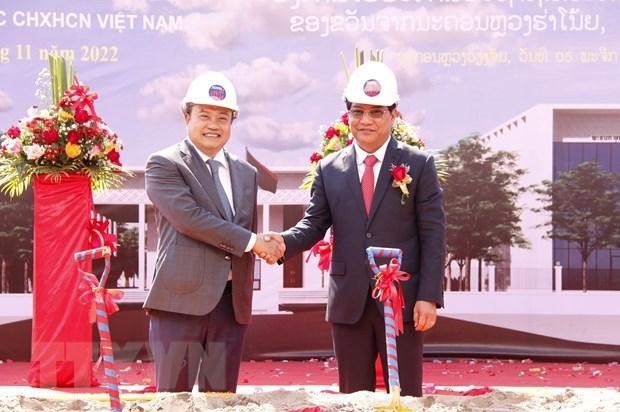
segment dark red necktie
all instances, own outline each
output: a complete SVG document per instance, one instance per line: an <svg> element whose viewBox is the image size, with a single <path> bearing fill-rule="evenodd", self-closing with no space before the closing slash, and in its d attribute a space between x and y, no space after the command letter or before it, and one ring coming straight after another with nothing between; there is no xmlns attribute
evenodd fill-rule
<svg viewBox="0 0 620 412"><path fill-rule="evenodd" d="M374 165L379 161L374 155L369 155L364 159L365 169L362 178L361 182L361 186L365 208L367 215L369 215L373 196L374 192L374 173L373 169Z"/></svg>

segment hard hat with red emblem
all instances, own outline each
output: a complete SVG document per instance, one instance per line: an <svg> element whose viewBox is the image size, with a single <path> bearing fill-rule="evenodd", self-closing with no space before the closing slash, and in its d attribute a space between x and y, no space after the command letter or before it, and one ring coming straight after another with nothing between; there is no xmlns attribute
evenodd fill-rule
<svg viewBox="0 0 620 412"><path fill-rule="evenodd" d="M370 61L359 66L352 72L342 97L352 103L365 104L388 107L398 102L399 98L396 77L390 68L382 62Z"/></svg>
<svg viewBox="0 0 620 412"><path fill-rule="evenodd" d="M190 84L182 101L182 108L188 103L202 104L226 108L236 112L240 111L237 102L237 98L235 89L230 80L220 72L208 71L196 77Z"/></svg>

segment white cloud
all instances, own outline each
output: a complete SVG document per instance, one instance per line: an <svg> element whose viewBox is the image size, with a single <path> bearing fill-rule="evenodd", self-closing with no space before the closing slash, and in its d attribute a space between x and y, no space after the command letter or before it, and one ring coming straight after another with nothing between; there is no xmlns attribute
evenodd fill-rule
<svg viewBox="0 0 620 412"><path fill-rule="evenodd" d="M293 14L303 16L313 15L318 16L330 16L333 10L333 6L311 2L301 2L295 10L281 0L226 1L222 0L192 0L188 1L176 0L168 0L172 5L183 11L193 11L183 17L182 30L187 45L192 48L201 49L220 50L238 44L243 34L250 34L254 36L264 33L275 36L285 36L290 34L290 18ZM194 11L198 9L202 11Z"/></svg>
<svg viewBox="0 0 620 412"><path fill-rule="evenodd" d="M206 7L213 6L214 3L221 3L221 1L209 0L167 0L171 5L181 10L191 10Z"/></svg>
<svg viewBox="0 0 620 412"><path fill-rule="evenodd" d="M182 25L186 43L188 47L198 49L220 50L237 44L241 36L242 30L237 29L240 23L238 15L229 13L215 12L213 13L192 13L184 17Z"/></svg>
<svg viewBox="0 0 620 412"><path fill-rule="evenodd" d="M233 135L247 146L253 148L267 149L276 152L284 151L306 147L312 148L316 145L318 137L318 130L315 124L311 122L297 122L282 124L269 117L263 116L252 116L248 118L243 117L239 120Z"/></svg>
<svg viewBox="0 0 620 412"><path fill-rule="evenodd" d="M309 91L314 83L308 74L301 67L309 62L311 57L309 53L289 53L283 61L275 61L265 57L260 57L248 63L239 63L227 69L220 70L230 78L236 89L238 97L238 101L242 115L265 112L271 108L274 103L284 99L288 99L298 97ZM142 95L155 98L155 103L151 106L138 108L138 117L146 120L164 117L178 116L180 108L180 103L187 88L192 79L199 74L210 69L216 69L205 65L197 65L189 68L183 72L159 77L145 85L140 91Z"/></svg>
<svg viewBox="0 0 620 412"><path fill-rule="evenodd" d="M410 113L402 113L403 115L403 119L404 119L409 123L413 125L420 126L423 124L426 117L426 110L422 109L423 110L417 110Z"/></svg>
<svg viewBox="0 0 620 412"><path fill-rule="evenodd" d="M12 100L8 94L0 90L0 111L6 111L10 110L13 106Z"/></svg>
<svg viewBox="0 0 620 412"><path fill-rule="evenodd" d="M311 87L313 82L309 75L300 66L309 62L311 57L308 52L303 53L289 53L283 62L278 62L265 57L260 57L248 63L239 63L225 71L235 85L240 103L245 106L248 111L258 112L267 110L270 103L298 94ZM243 106L240 110L245 110Z"/></svg>
<svg viewBox="0 0 620 412"><path fill-rule="evenodd" d="M138 118L146 120L155 120L163 118L176 118L180 115L181 105L181 101L188 86L192 79L202 72L209 70L209 66L203 65L189 67L185 72L161 76L146 84L140 91L141 95L154 98L157 102L151 106L138 108Z"/></svg>
<svg viewBox="0 0 620 412"><path fill-rule="evenodd" d="M413 63L402 58L399 58L400 54L387 50L385 53L384 62L390 66L394 73L398 82L399 94L401 98L409 96L416 92L430 89L432 84L428 76L423 73L419 65ZM406 54L412 50L400 50Z"/></svg>
<svg viewBox="0 0 620 412"><path fill-rule="evenodd" d="M121 10L131 12L146 13L149 9L148 0L113 0L113 10Z"/></svg>

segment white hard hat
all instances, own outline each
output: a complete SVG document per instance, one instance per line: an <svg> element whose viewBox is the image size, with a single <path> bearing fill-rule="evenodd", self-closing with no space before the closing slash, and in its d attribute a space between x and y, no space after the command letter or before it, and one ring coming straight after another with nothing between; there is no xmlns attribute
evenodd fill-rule
<svg viewBox="0 0 620 412"><path fill-rule="evenodd" d="M187 103L202 104L226 108L236 112L240 111L237 104L237 98L235 89L230 80L220 72L208 71L196 77L190 84L182 101L183 108Z"/></svg>
<svg viewBox="0 0 620 412"><path fill-rule="evenodd" d="M398 102L399 98L396 77L390 68L385 63L374 61L369 61L359 66L352 72L342 97L352 103L376 105L377 106L390 106Z"/></svg>

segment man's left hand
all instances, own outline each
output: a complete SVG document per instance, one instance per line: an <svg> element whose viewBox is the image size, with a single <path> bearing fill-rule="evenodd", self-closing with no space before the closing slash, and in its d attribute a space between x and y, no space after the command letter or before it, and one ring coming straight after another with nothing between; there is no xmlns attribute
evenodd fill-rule
<svg viewBox="0 0 620 412"><path fill-rule="evenodd" d="M414 326L415 330L420 332L428 330L434 326L436 321L437 315L436 304L432 302L424 301L416 301L413 311Z"/></svg>

